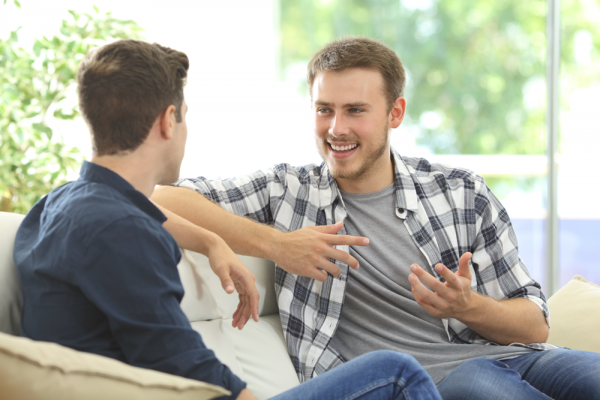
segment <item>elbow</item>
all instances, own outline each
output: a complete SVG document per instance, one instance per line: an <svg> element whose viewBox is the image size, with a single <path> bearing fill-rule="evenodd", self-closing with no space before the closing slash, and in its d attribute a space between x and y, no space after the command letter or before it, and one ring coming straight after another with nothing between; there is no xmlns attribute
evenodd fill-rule
<svg viewBox="0 0 600 400"><path fill-rule="evenodd" d="M549 335L549 327L545 319L544 320L540 327L537 337L538 340L534 343L546 343L548 339Z"/></svg>

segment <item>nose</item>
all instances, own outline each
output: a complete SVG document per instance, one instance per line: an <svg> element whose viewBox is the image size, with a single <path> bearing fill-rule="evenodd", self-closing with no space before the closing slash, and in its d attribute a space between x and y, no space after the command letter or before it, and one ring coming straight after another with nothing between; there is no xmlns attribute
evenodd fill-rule
<svg viewBox="0 0 600 400"><path fill-rule="evenodd" d="M329 130L329 135L336 137L342 137L348 135L350 131L346 118L341 114L337 114L332 118Z"/></svg>

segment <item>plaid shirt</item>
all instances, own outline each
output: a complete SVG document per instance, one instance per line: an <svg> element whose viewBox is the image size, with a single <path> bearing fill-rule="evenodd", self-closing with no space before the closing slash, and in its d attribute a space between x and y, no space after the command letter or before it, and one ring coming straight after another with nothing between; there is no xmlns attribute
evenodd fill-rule
<svg viewBox="0 0 600 400"><path fill-rule="evenodd" d="M549 311L539 284L533 280L518 254L517 239L506 211L484 182L483 178L467 170L450 168L421 159L404 157L393 151L395 170L396 216L402 219L415 244L427 258L431 267L440 262L456 273L460 255L466 252L473 253L470 263L473 290L496 299L526 298L538 305L548 321ZM209 181L203 178L179 180L175 185L190 188L212 200L228 211L270 225L284 232L293 231L308 226L332 224L344 220L347 214L335 180L324 164L299 167L281 164L272 169L229 180ZM340 320L349 266L336 260L342 274L337 278L330 276L324 283L305 277L294 275L277 266L275 283L281 320L290 356L301 382L316 376L344 362L342 358L329 344ZM465 344L493 344L456 319L442 319L450 342ZM527 345L535 350L545 350L556 346L542 344ZM436 277L443 282L443 278L432 268ZM337 246L348 253L348 246ZM339 234L346 234L344 227Z"/></svg>

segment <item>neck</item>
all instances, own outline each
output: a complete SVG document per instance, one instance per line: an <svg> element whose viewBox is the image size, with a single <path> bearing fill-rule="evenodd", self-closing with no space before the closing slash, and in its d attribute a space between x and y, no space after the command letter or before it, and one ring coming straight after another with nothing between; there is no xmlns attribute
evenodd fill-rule
<svg viewBox="0 0 600 400"><path fill-rule="evenodd" d="M153 164L134 152L124 155L92 156L91 162L106 168L116 173L128 182L137 190L149 198L158 182L157 173L153 169Z"/></svg>
<svg viewBox="0 0 600 400"><path fill-rule="evenodd" d="M384 189L393 183L395 178L394 163L390 152L388 157L382 157L378 163L371 168L364 174L359 177L346 179L344 178L336 178L339 189L347 193L357 194L372 193Z"/></svg>

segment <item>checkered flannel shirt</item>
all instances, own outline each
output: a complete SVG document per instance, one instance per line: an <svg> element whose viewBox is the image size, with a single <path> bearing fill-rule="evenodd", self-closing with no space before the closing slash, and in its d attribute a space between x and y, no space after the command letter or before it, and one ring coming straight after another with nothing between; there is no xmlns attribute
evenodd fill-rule
<svg viewBox="0 0 600 400"><path fill-rule="evenodd" d="M418 158L402 157L392 150L395 167L395 189L397 216L402 219L415 244L427 258L431 267L440 262L456 273L460 255L468 251L473 254L470 264L473 290L496 299L526 298L538 305L549 323L549 311L539 284L533 280L519 256L516 237L507 213L499 201L487 187L482 177L463 169L450 168ZM344 220L347 214L335 180L330 174L325 164L294 167L281 163L272 169L228 180L209 181L202 177L179 180L175 185L190 188L210 199L228 211L270 225L284 232L293 231L308 226L332 224ZM342 272L341 277L330 276L324 283L305 277L294 275L277 266L275 286L283 329L291 359L301 382L317 376L345 361L329 344L340 320L349 266L341 262L335 261ZM465 344L492 344L456 319L442 319L450 342ZM544 344L533 344L526 346L539 351L555 347ZM436 277L443 282L443 278L432 268ZM348 246L338 246L340 250L349 251ZM347 234L344 227L339 233Z"/></svg>

